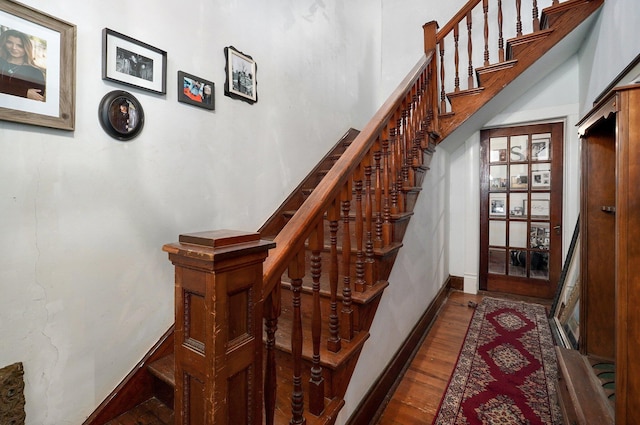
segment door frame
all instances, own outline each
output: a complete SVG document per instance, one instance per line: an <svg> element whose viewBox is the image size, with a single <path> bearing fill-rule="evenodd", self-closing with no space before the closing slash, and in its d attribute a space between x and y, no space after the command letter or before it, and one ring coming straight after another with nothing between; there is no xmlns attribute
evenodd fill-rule
<svg viewBox="0 0 640 425"><path fill-rule="evenodd" d="M516 294L551 299L555 294L562 267L562 249L563 179L564 122L553 122L549 123L512 126L480 130L480 206L479 223L480 227L479 250L479 288L483 290ZM489 143L489 138L542 133L551 133L551 177L550 202L551 207L548 221L550 230L550 245L553 249L549 251L549 280L507 275L506 269L504 275L496 274L490 274L488 269L489 259ZM532 219L527 214L527 233ZM508 212L504 221L508 224L510 220ZM531 177L531 161L529 161L529 177ZM508 246L505 246L505 255L508 254ZM510 194L510 188L507 188L505 193ZM529 154L532 145L528 143ZM510 164L510 160L506 160L504 164ZM531 185L527 190L531 194ZM505 259L508 264L508 255ZM531 267L528 263L527 270Z"/></svg>

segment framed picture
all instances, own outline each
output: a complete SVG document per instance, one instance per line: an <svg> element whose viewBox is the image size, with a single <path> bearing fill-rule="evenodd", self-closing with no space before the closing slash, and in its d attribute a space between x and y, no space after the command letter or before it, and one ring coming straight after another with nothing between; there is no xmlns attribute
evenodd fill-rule
<svg viewBox="0 0 640 425"><path fill-rule="evenodd" d="M75 64L76 26L21 4L6 0L0 3L0 119L2 120L73 131L75 122ZM7 50L9 45L17 47L11 51Z"/></svg>
<svg viewBox="0 0 640 425"><path fill-rule="evenodd" d="M550 187L550 171L547 170L543 171L532 171L532 188L540 189L545 188L545 189Z"/></svg>
<svg viewBox="0 0 640 425"><path fill-rule="evenodd" d="M230 46L224 49L226 60L226 79L224 92L226 96L242 100L251 103L257 102L257 85L256 76L257 66L253 58L237 50L234 47Z"/></svg>
<svg viewBox="0 0 640 425"><path fill-rule="evenodd" d="M115 82L152 92L162 94L166 94L167 53L164 51L104 27L103 35L102 79Z"/></svg>
<svg viewBox="0 0 640 425"><path fill-rule="evenodd" d="M549 312L550 326L558 345L570 348L577 349L579 344L579 308L580 286L580 256L579 219L578 217L574 230L571 242L565 259L552 305Z"/></svg>
<svg viewBox="0 0 640 425"><path fill-rule="evenodd" d="M527 189L528 187L528 176L526 175L519 175L517 176L511 176L511 189Z"/></svg>
<svg viewBox="0 0 640 425"><path fill-rule="evenodd" d="M178 101L201 107L206 109L213 110L215 105L214 92L214 83L199 77L186 73L182 71L178 71Z"/></svg>
<svg viewBox="0 0 640 425"><path fill-rule="evenodd" d="M116 90L108 93L101 100L98 111L100 124L107 133L112 137L122 141L128 141L139 135L144 125L144 112L142 106L136 98L131 94L125 91Z"/></svg>
<svg viewBox="0 0 640 425"><path fill-rule="evenodd" d="M490 205L490 215L495 216L506 216L505 201L501 199L500 199L492 199Z"/></svg>
<svg viewBox="0 0 640 425"><path fill-rule="evenodd" d="M532 161L544 161L549 160L549 156L550 140L548 139L537 139L532 141L531 145L532 155Z"/></svg>
<svg viewBox="0 0 640 425"><path fill-rule="evenodd" d="M549 207L550 201L547 199L531 199L531 217L536 218L549 218Z"/></svg>

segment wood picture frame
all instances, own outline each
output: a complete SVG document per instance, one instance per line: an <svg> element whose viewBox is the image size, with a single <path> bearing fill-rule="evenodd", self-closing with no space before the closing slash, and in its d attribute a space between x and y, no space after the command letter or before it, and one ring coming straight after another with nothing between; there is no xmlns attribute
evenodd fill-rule
<svg viewBox="0 0 640 425"><path fill-rule="evenodd" d="M0 4L0 119L21 123L65 130L74 130L75 120L76 26L72 24L22 4L9 0L3 0ZM4 44L9 40L19 45L24 52L22 58L8 52Z"/></svg>
<svg viewBox="0 0 640 425"><path fill-rule="evenodd" d="M232 46L224 48L226 63L225 71L226 77L224 92L226 96L245 101L252 104L258 101L257 92L257 78L256 80L257 65L251 56L245 54L239 51Z"/></svg>
<svg viewBox="0 0 640 425"><path fill-rule="evenodd" d="M569 348L577 349L579 344L579 327L575 327L576 314L579 310L580 282L580 219L578 218L574 230L567 254L549 313L551 329L557 344ZM569 332L575 333L569 336Z"/></svg>
<svg viewBox="0 0 640 425"><path fill-rule="evenodd" d="M212 82L197 76L182 71L178 71L177 89L178 87L177 97L179 102L185 103L211 110L215 110L215 84Z"/></svg>
<svg viewBox="0 0 640 425"><path fill-rule="evenodd" d="M103 43L102 76L103 80L111 81L159 94L166 94L167 60L167 52L107 28L103 28Z"/></svg>
<svg viewBox="0 0 640 425"><path fill-rule="evenodd" d="M101 100L98 111L100 123L106 133L112 137L121 141L128 141L139 135L144 125L144 111L139 101L131 94L125 91L117 90L107 93Z"/></svg>

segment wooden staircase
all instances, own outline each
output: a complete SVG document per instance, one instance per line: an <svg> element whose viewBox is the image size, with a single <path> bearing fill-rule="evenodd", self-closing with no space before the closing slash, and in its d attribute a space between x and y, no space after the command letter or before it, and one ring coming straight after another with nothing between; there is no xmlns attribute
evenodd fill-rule
<svg viewBox="0 0 640 425"><path fill-rule="evenodd" d="M539 15L534 7L534 32L509 39L497 63L490 64L486 52L483 67L473 67L469 58L468 88L461 89L459 83L459 26L464 19L469 32L468 52L471 59L471 20L473 9L480 4L486 18L490 0L471 0L440 32L434 22L425 25L425 55L362 131L349 130L259 230L261 239L274 240L276 245L264 264L265 342L265 400L273 391L275 402L266 402L264 417L266 423L333 424L344 403L344 397L360 354L369 338L369 331L405 233L436 146L554 45L601 6L604 0L569 0L561 4L556 0ZM84 425L173 423L173 416L165 407L173 405L174 372L173 333L172 328L86 421ZM453 66L444 63L444 50L451 37L455 53ZM485 50L487 43L487 25L485 20Z"/></svg>

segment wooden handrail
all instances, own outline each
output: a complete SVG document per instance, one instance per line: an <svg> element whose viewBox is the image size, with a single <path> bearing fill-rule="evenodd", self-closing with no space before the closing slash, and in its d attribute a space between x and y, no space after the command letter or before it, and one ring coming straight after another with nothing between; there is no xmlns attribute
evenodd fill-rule
<svg viewBox="0 0 640 425"><path fill-rule="evenodd" d="M437 38L437 42L438 42L448 35L464 18L466 18L467 14L471 12L473 8L479 4L481 0L469 0L453 17L447 24L438 31Z"/></svg>
<svg viewBox="0 0 640 425"><path fill-rule="evenodd" d="M280 281L281 276L287 268L298 251L303 248L305 241L319 221L323 219L323 215L351 177L359 165L367 155L382 130L396 112L416 81L433 59L434 50L421 57L418 62L407 76L394 91L327 174L280 232L275 238L276 248L272 250L264 265L263 283L263 300Z"/></svg>

